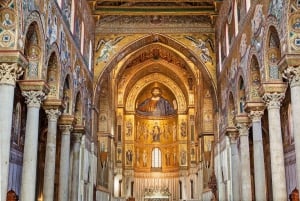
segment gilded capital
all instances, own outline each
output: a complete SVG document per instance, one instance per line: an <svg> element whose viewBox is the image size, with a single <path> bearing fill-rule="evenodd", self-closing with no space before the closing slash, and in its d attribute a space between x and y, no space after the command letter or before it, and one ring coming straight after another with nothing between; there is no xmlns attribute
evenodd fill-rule
<svg viewBox="0 0 300 201"><path fill-rule="evenodd" d="M279 109L281 105L282 100L284 99L285 95L284 93L279 93L276 92L272 93L265 93L262 98L263 100L266 104L269 110L270 109Z"/></svg>
<svg viewBox="0 0 300 201"><path fill-rule="evenodd" d="M286 68L283 73L283 77L287 79L287 81L288 79L291 86L292 87L296 86L300 86L300 66L291 66L287 68Z"/></svg>
<svg viewBox="0 0 300 201"><path fill-rule="evenodd" d="M25 103L26 103L28 107L35 107L39 108L40 106L42 101L46 98L46 94L42 91L22 91L22 94L25 98Z"/></svg>
<svg viewBox="0 0 300 201"><path fill-rule="evenodd" d="M253 122L260 122L261 120L262 115L263 117L264 112L265 111L250 111L248 115Z"/></svg>
<svg viewBox="0 0 300 201"><path fill-rule="evenodd" d="M47 109L49 110L45 110L45 112L47 115L49 121L57 121L58 117L61 115L61 111L60 113L59 109Z"/></svg>
<svg viewBox="0 0 300 201"><path fill-rule="evenodd" d="M5 63L1 63L3 64L0 64L0 84L4 84L11 85L15 86L16 80L22 75L24 71L23 71L22 67L19 67L17 63L9 64Z"/></svg>

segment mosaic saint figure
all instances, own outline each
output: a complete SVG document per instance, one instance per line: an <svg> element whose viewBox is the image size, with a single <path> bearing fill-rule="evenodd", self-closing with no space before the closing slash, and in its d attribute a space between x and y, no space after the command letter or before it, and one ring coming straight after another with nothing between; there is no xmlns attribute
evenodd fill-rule
<svg viewBox="0 0 300 201"><path fill-rule="evenodd" d="M12 19L11 21L10 16L7 12L4 16L4 18L3 23L2 21L3 26L8 26L12 25Z"/></svg>
<svg viewBox="0 0 300 201"><path fill-rule="evenodd" d="M137 109L137 113L144 115L151 116L166 116L175 114L175 110L173 106L169 101L162 97L162 93L160 88L158 87L154 87L151 91L152 97L148 98L138 105Z"/></svg>

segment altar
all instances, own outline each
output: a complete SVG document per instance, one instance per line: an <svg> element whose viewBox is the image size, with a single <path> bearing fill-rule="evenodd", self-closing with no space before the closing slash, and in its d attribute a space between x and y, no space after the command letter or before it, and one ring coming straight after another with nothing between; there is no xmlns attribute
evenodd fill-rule
<svg viewBox="0 0 300 201"><path fill-rule="evenodd" d="M155 189L150 188L146 188L144 191L144 201L170 201L171 195L170 197L171 193L170 194L169 189L166 187L164 188L159 188L161 189L153 188Z"/></svg>

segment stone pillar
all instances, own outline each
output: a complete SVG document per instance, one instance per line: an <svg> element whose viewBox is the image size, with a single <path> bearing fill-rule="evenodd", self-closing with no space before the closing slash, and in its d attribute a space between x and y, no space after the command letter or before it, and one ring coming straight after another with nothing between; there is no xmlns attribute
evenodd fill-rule
<svg viewBox="0 0 300 201"><path fill-rule="evenodd" d="M74 116L64 115L62 115L59 121L61 133L61 143L60 164L59 179L58 200L61 201L69 201L69 172L70 166L69 168L70 162L70 134L73 128L72 124L74 120Z"/></svg>
<svg viewBox="0 0 300 201"><path fill-rule="evenodd" d="M238 135L239 137L238 130L235 128L227 128L227 130L226 132L230 140L231 152L231 171L232 195L233 201L239 201L240 199L240 189L239 191L240 186L240 182L239 173L240 173L239 164L240 163L238 149L237 145Z"/></svg>
<svg viewBox="0 0 300 201"><path fill-rule="evenodd" d="M266 103L268 110L269 128L270 144L271 150L270 148L271 166L272 183L273 201L280 201L287 200L286 178L285 175L284 157L283 148L281 128L280 113L280 108L281 102L284 98L284 93L272 92L274 93L268 92L263 94L263 99Z"/></svg>
<svg viewBox="0 0 300 201"><path fill-rule="evenodd" d="M14 90L17 78L22 75L23 71L16 63L10 64L2 63L0 66L0 125L0 145L1 149L0 158L0 183L1 189L0 187L1 195L0 200L6 200L8 182L9 160L10 148L11 138L12 116L13 112L14 94Z"/></svg>
<svg viewBox="0 0 300 201"><path fill-rule="evenodd" d="M262 111L258 111L252 110L254 111L250 111L249 116L252 120L253 138L253 148L254 168L255 189L255 200L267 200L266 193L266 189L265 170L264 155L263 144L262 133L261 118L264 112Z"/></svg>
<svg viewBox="0 0 300 201"><path fill-rule="evenodd" d="M56 152L56 145L57 125L57 120L61 113L58 109L48 109L44 111L47 113L48 121L48 127L47 138L46 149L45 164L44 175L43 196L43 200L46 201L53 201L54 197L54 188L55 172Z"/></svg>
<svg viewBox="0 0 300 201"><path fill-rule="evenodd" d="M72 201L76 201L78 200L79 186L79 163L80 151L81 139L83 132L81 132L75 128L74 131L73 135L72 133L73 139L73 148L72 152L73 156L72 167L72 176L71 193L71 199Z"/></svg>
<svg viewBox="0 0 300 201"><path fill-rule="evenodd" d="M240 140L240 171L241 191L241 200L252 200L251 177L250 168L250 160L249 145L249 141L248 136L249 138L249 130L248 132L249 126L249 119L247 116L240 114L242 115L238 115L235 119L236 123L236 126L239 132Z"/></svg>
<svg viewBox="0 0 300 201"><path fill-rule="evenodd" d="M300 115L299 117L300 111L300 67L298 66L296 67L288 67L288 68L284 70L284 76L289 80L291 92L291 102L292 112L293 128L294 140L295 144L296 162L297 182L297 187L299 190L300 186L300 135L298 134L300 129Z"/></svg>
<svg viewBox="0 0 300 201"><path fill-rule="evenodd" d="M24 91L23 89L22 94L26 99L25 101L27 105L27 118L26 123L25 140L23 160L22 178L21 187L21 199L19 200L26 201L31 201L35 200L36 180L37 158L38 139L39 119L39 113L41 102L45 97L45 93L42 91ZM34 86L33 84L30 88Z"/></svg>

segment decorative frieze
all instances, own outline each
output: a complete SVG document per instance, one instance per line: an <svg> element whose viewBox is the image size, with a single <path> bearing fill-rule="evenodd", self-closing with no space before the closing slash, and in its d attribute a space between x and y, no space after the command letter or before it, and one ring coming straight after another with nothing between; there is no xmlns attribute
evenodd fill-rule
<svg viewBox="0 0 300 201"><path fill-rule="evenodd" d="M16 82L17 79L22 75L24 71L23 71L22 67L19 67L17 63L9 64L5 63L1 63L3 64L0 64L0 84L5 84L12 85L14 86Z"/></svg>

